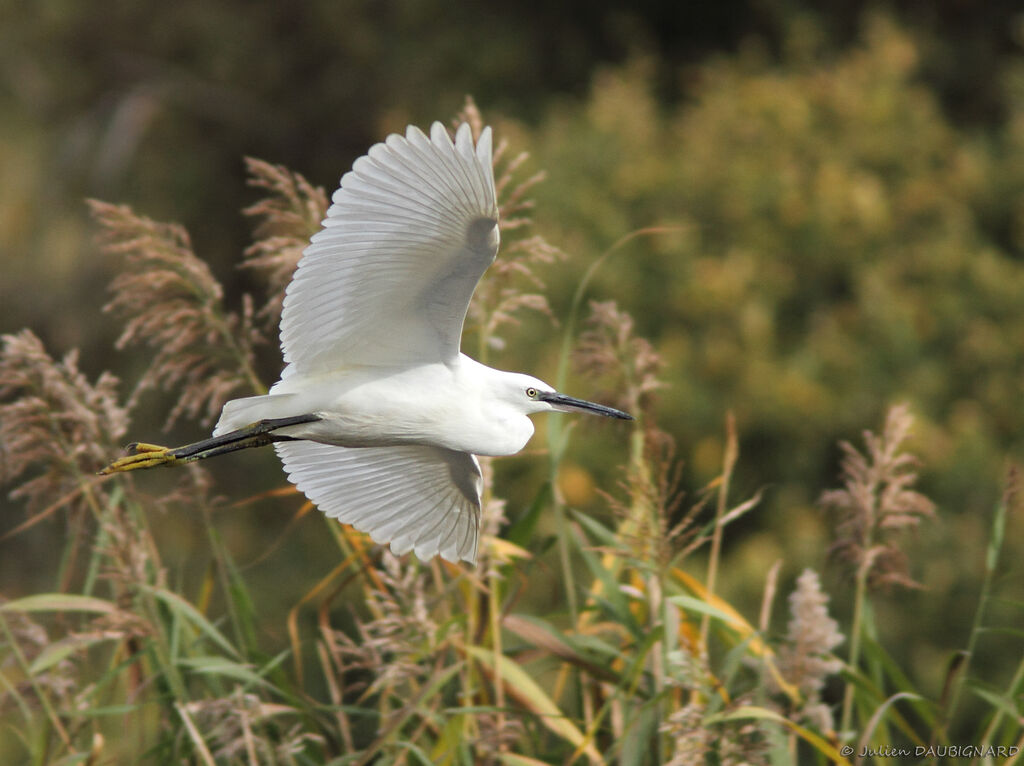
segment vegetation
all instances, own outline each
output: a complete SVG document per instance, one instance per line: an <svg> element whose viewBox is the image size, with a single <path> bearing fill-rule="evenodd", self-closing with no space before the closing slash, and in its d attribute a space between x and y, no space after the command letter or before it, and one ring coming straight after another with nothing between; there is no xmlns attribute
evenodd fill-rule
<svg viewBox="0 0 1024 766"><path fill-rule="evenodd" d="M235 264L225 259L234 233L223 199L240 199L243 185L205 152L186 159L158 145L196 145L181 122L152 117L163 92L213 105L225 91L136 89L110 125L98 187L141 202L131 207L91 201L92 224L57 208L52 225L0 212L0 235L14 244L3 292L8 321L25 316L33 331L6 326L0 358L0 477L9 489L0 560L0 761L7 763L624 763L855 763L864 749L907 748L911 762L939 763L968 744L967 763L1004 762L997 748L1024 747L1024 654L1021 643L1019 461L1022 429L1024 106L1020 54L993 59L974 103L937 66L951 38L866 13L845 45L824 19L794 14L766 44L758 37L687 69L675 98L664 95L673 64L657 45L635 45L622 63L597 67L588 93L536 102L522 122L487 114L504 146L497 156L504 246L472 304L464 349L496 366L522 370L641 415L631 426L543 417L526 455L485 465L484 536L476 569L395 556L315 512L285 481L272 454L242 454L202 466L99 478L94 471L161 423L190 440L208 427L225 399L264 388L278 371L275 334L283 286L326 205L325 190L285 167L248 159L250 244ZM44 134L0 148L6 212L26 209L18 167L47 152ZM349 100L356 125L343 135L353 154L410 118ZM112 181L128 165L140 183L220 172L220 186L137 193ZM166 128L131 163L113 149L146 114ZM220 54L218 71L253 70L243 43ZM205 17L186 3L172 43ZM392 92L434 103L394 70ZM172 206L189 229L138 214ZM330 165L333 175L352 158L317 143ZM260 40L258 13L238 29L239 40ZM103 319L96 287L104 279L112 287ZM66 86L87 102L86 75ZM380 24L419 27L400 13ZM351 35L372 22L354 12ZM460 116L481 124L471 101ZM69 9L66 30L86 22ZM978 56L956 58L977 72Z"/></svg>

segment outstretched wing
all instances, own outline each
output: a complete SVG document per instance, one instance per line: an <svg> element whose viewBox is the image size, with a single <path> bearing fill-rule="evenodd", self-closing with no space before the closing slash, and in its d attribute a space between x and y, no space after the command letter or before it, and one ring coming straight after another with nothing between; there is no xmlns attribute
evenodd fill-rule
<svg viewBox="0 0 1024 766"><path fill-rule="evenodd" d="M405 136L393 135L370 149L342 178L320 232L312 238L286 291L281 322L281 345L292 372L317 373L352 365L384 365L447 361L458 355L465 313L477 283L496 255L498 243L497 208L491 157L491 132L485 127L475 147L468 124L459 127L454 144L442 124L434 122L430 138L410 125Z"/></svg>
<svg viewBox="0 0 1024 766"><path fill-rule="evenodd" d="M395 554L401 555L411 550L423 561L437 555L455 563L460 559L475 563L477 557L482 479L479 464L474 455L428 446L411 446L372 448L347 448L306 441L288 441L274 444L290 480L324 513L369 534L376 543L388 543Z"/></svg>

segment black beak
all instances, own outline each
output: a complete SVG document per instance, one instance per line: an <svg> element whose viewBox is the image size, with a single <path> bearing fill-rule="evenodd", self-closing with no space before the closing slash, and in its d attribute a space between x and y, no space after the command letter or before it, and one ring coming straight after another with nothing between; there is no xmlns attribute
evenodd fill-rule
<svg viewBox="0 0 1024 766"><path fill-rule="evenodd" d="M609 407L555 392L542 392L538 394L537 398L550 404L556 409L562 411L576 411L590 413L625 420L634 420L633 416L625 412Z"/></svg>

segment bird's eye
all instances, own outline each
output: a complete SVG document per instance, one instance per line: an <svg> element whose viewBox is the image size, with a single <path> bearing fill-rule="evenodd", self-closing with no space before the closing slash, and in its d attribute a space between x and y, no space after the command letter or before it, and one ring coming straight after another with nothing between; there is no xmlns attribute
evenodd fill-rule
<svg viewBox="0 0 1024 766"><path fill-rule="evenodd" d="M531 387L526 389L526 394L529 398L534 399L539 395L537 389Z"/></svg>

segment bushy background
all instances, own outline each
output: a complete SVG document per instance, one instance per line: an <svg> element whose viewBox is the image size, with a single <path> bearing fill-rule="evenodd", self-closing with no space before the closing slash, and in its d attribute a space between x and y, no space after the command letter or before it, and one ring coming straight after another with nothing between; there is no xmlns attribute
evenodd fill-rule
<svg viewBox="0 0 1024 766"><path fill-rule="evenodd" d="M765 571L779 558L788 583L807 565L824 571L838 611L848 610L850 588L825 556L833 540L817 498L838 480L839 441L880 426L890 405L906 401L917 419L910 447L922 460L920 489L938 503L938 516L909 542L911 573L925 587L877 601L877 623L893 654L934 691L943 681L950 652L966 642L1006 459L1021 457L1024 365L1024 17L1009 3L843 3L826 12L801 3L540 3L504 4L311 2L300 4L217 2L89 4L48 0L28 7L8 0L0 9L0 331L32 327L56 356L77 347L89 378L112 369L131 387L146 361L112 349L121 327L102 307L119 262L102 255L83 198L125 202L154 219L182 221L235 307L256 278L236 267L251 235L240 209L254 201L241 157L249 155L284 164L330 190L354 158L389 132L451 118L470 92L500 134L531 154L526 171L547 170L546 181L534 189L536 229L568 256L544 271L553 315L564 319L577 283L591 262L615 246L596 274L587 297L616 299L665 360L658 423L675 437L691 497L721 470L726 412L735 412L741 456L732 482L739 497L764 488L763 504L733 531L723 553L720 589L748 615L757 611ZM271 560L252 563L263 623L273 627L337 554L317 526L306 523ZM61 529L43 525L2 543L0 591L10 598L48 587L59 557ZM598 514L620 455L605 432L577 441L561 466L560 489L570 506ZM553 379L563 330L539 315L503 333L507 346L489 350L489 363ZM288 522L273 507L256 504L221 521L228 544L241 561L259 558ZM238 455L212 468L218 494L237 499L284 484L271 455ZM496 464L511 518L533 498L548 466L530 455ZM191 441L203 433L196 422L180 422L170 435L159 435L171 398L150 392L135 411L132 438ZM201 563L199 521L183 518L158 521L169 556ZM1019 644L995 637L980 665L995 674L1019 661ZM280 361L273 344L257 349L262 379L274 380ZM24 520L19 503L4 501L0 533ZM1018 518L1007 541L1016 560L1023 553ZM569 391L593 397L592 381L577 375ZM614 246L632 231L658 228ZM144 477L169 488L172 478Z"/></svg>

